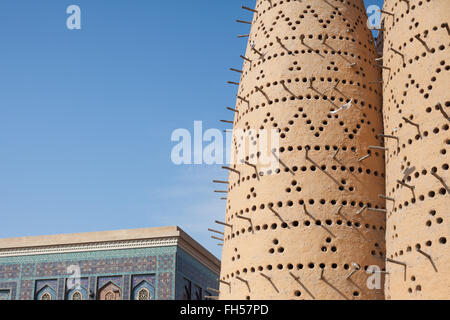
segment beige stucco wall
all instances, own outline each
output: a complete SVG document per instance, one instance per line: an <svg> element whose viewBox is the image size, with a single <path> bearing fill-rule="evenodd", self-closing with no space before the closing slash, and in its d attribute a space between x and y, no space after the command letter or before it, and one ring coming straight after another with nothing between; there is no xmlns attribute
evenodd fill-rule
<svg viewBox="0 0 450 320"><path fill-rule="evenodd" d="M257 171L262 172L257 179L254 167L244 164L232 165L240 173L230 172L226 216L226 222L234 227L225 227L225 240L223 250L220 295L222 299L384 299L383 289L369 290L366 285L367 275L363 268L374 265L384 268L385 246L385 213L366 209L357 214L363 207L385 209L385 201L377 195L384 194L384 151L377 149L368 150L370 146L382 146L384 140L376 135L383 132L381 109L381 69L377 66L375 49L371 34L366 25L367 18L362 0L352 1L350 5L339 1L262 1L257 1L249 40L255 44L255 51L249 46L244 56L253 62L244 61L238 95L249 103L237 98L234 131L278 128L281 134L279 156L284 165L280 165L280 171L270 171L257 163ZM333 115L331 111L338 109L352 98L352 106ZM347 279L353 264L357 264L362 268ZM248 152L240 160L256 159L258 155ZM244 142L237 137L232 144L237 147ZM359 162L369 151L372 156ZM309 78L314 78L313 85L309 89ZM328 38L324 44L322 40L326 34ZM308 161L305 153L310 148ZM302 44L301 35L305 36Z"/></svg>
<svg viewBox="0 0 450 320"><path fill-rule="evenodd" d="M395 200L388 203L387 225L387 257L401 263L406 264L406 273L404 265L388 262L387 267L389 274L386 283L386 298L391 299L450 299L450 287L449 210L450 206L448 186L450 182L448 170L450 137L449 132L450 99L449 88L450 81L449 68L450 61L449 48L450 33L448 26L450 19L450 0L416 1L403 1L385 0L384 10L395 15L384 14L384 65L389 68L384 70L384 113L385 133L399 138L387 138L386 144L389 149L386 167L388 196ZM419 41L416 36L424 42Z"/></svg>

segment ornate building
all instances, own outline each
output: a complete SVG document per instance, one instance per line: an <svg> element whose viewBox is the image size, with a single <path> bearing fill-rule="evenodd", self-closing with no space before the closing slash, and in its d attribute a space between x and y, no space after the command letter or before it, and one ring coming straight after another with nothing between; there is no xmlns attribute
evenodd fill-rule
<svg viewBox="0 0 450 320"><path fill-rule="evenodd" d="M251 25L247 51L242 57L244 62L240 77L234 121L234 131L250 133L254 130L275 128L279 132L280 146L275 151L280 163L279 170L265 169L258 163L259 153L236 154L243 140L234 135L234 157L239 161L229 169L228 193L223 250L220 292L220 299L384 299L382 286L368 289L366 283L373 270L383 271L385 264L385 186L381 84L381 70L372 35L366 24L367 17L363 1L319 0L297 1L259 0L254 8L243 7L254 17L240 22Z"/></svg>
<svg viewBox="0 0 450 320"><path fill-rule="evenodd" d="M158 300L201 300L213 296L218 287L217 281L220 270L220 261L178 227L157 228L46 236L5 239L0 239L0 300Z"/></svg>

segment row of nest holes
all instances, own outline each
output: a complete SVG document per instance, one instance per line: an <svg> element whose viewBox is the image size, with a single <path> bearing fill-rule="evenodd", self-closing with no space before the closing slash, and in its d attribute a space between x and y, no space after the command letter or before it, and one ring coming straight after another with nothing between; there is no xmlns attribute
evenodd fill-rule
<svg viewBox="0 0 450 320"><path fill-rule="evenodd" d="M411 198L411 201L409 202L410 201L405 201L404 203L394 207L393 212L397 212L402 210L404 206L405 207L408 207L410 203L411 202L411 204L415 204L417 202L416 198ZM444 188L440 188L438 192L434 191L429 191L428 193L428 197L431 199L435 198L438 194L441 195L445 195L447 194L447 190ZM425 201L425 195L419 195L418 199L421 201ZM409 188L408 190L404 190L404 192L410 192Z"/></svg>
<svg viewBox="0 0 450 320"><path fill-rule="evenodd" d="M398 46L398 49L399 51L405 49L407 45L407 42L404 42L403 45ZM429 31L430 30L424 30L422 39L425 39L428 37ZM409 40L410 43L418 43L416 38L414 37L410 37ZM439 27L438 26L434 26L432 29L432 31L438 31L439 29ZM393 46L393 42L390 40L388 40L388 46ZM441 24L441 26L440 27L444 29L446 28L445 24ZM434 54L435 50L435 49L430 49ZM420 35L421 36L421 33Z"/></svg>
<svg viewBox="0 0 450 320"><path fill-rule="evenodd" d="M412 79L412 75L408 73L408 78L410 83L406 82L404 86L408 89L411 84L412 87L415 83L418 90L420 87L419 83L416 84L416 80ZM388 102L396 101L394 91L391 87L390 91L392 96L388 98ZM397 104L395 108L399 109L397 113L402 114L402 110L400 109L400 105L404 105L405 104L405 100L401 100L400 104ZM429 113L432 111L432 107L427 107L425 112ZM437 78L434 76L429 80L432 82L436 82ZM432 84L427 87L428 91L432 89ZM419 93L423 94L424 93L424 89L420 89ZM440 111L437 105L435 105L435 110ZM445 64L445 61L441 61L440 64L443 65ZM446 66L446 70L449 70L450 66ZM437 68L439 69L435 70L440 72L441 68ZM449 105L447 100L446 105L447 108ZM406 96L404 92L408 92L404 90L403 95ZM388 108L389 112L391 109L389 106ZM385 118L389 120L389 117Z"/></svg>
<svg viewBox="0 0 450 320"><path fill-rule="evenodd" d="M365 206L372 209L372 203L367 203L365 204L361 201L358 203L355 201L348 202L347 200L342 200L341 203L344 206L350 205L351 207L358 208L356 207L362 208ZM313 206L316 202L313 198L306 201L303 199L299 199L298 204L303 208L304 204L305 205ZM269 202L267 205L268 208L283 208L283 201L278 201L277 203ZM242 210L238 213L242 214L245 212L247 213L251 211L257 211L257 206L255 205L251 207L251 209L247 208L244 210ZM291 200L287 200L284 205L288 207L293 207L295 203ZM328 200L322 199L316 204L324 205L328 202L326 201ZM338 201L334 200L329 201L331 205L335 206L338 205ZM264 210L266 206L263 202L259 207L259 209ZM375 208L379 208L379 206L375 204Z"/></svg>
<svg viewBox="0 0 450 320"><path fill-rule="evenodd" d="M425 91L424 89L420 89L419 92L424 95L424 99L428 99L430 95L429 93L425 93ZM395 76L400 72L400 69L399 69L393 73L390 77L390 78L388 79L392 81ZM435 73L438 74L443 70L439 67L435 69ZM448 71L450 70L450 66L448 64L446 67L445 65L445 70ZM433 90L432 89L432 85L429 85L428 88L429 91ZM419 56L415 56L415 61L419 61ZM419 83L417 83L416 86L417 89L421 88L420 87ZM406 96L407 92L408 91L404 91L402 96ZM425 51L422 55L422 57L426 57L426 53ZM413 59L410 59L409 62L411 64L413 63ZM406 67L406 63L402 66L405 68Z"/></svg>
<svg viewBox="0 0 450 320"><path fill-rule="evenodd" d="M379 174L377 170L372 171L371 169L364 169L360 167L356 168L352 166L348 168L344 166L338 166L334 165L330 167L334 172L340 170L344 173L347 169L353 173L358 173L362 174L365 173L368 175L372 174L376 177L380 176L384 178L385 174L383 173ZM283 171L288 174L290 171L295 172L299 171L305 172L309 170L313 172L319 170L326 171L328 166L323 165L318 168L313 165L308 167L304 166L300 167L294 166L291 168L284 168ZM257 179L257 175L255 173L250 176L243 177L238 181L229 186L229 191L233 190L236 186L240 186L241 182L249 181L251 179ZM271 170L267 170L267 175L280 174L282 170L281 169L277 169L272 172ZM258 173L261 178L266 174L262 171Z"/></svg>
<svg viewBox="0 0 450 320"><path fill-rule="evenodd" d="M247 232L251 234L253 230L258 231L270 230L268 229L275 230L279 227L277 223L274 223L269 226L268 224L263 224L262 226L258 225L254 227L248 227L248 229L243 228L230 235L226 236L224 240L227 241L235 238L245 234ZM311 220L304 220L303 225L307 227L315 225L317 226L326 225L330 226L333 225L332 220L327 219L323 225L321 220L309 221ZM360 222L344 221L338 218L335 222L336 225L341 226L346 226L351 227L361 228L362 226ZM378 226L366 224L363 226L367 229L371 229L375 231L379 230L380 231L384 231L384 226ZM289 223L293 227L299 227L300 223L297 219ZM286 229L289 225L285 222L280 224L280 228Z"/></svg>
<svg viewBox="0 0 450 320"><path fill-rule="evenodd" d="M313 76L308 78L304 77L301 78L297 77L292 79L288 78L289 79L283 79L279 81L273 81L272 83L268 82L264 85L257 86L261 89L265 88L269 88L271 85L275 86L284 84L288 83L288 84L296 82L296 83L301 82L306 83L304 84L309 84L309 78L313 78L313 88L318 89L314 86L314 82L317 83L316 81L327 82L331 84L335 84L338 80L336 77L334 80L330 77L325 78L324 76L318 77ZM373 90L371 86L368 86L364 83L360 82L356 80L339 79L342 81L338 85L344 85L348 84L351 85L355 85L360 88L367 89L367 87L370 92L374 92L377 96L378 94L377 89ZM249 98L251 94L260 93L253 86L249 93L245 94L245 98ZM244 80L241 80L240 92L241 96L245 90L245 84ZM331 97L330 100L334 101L336 97ZM306 87L304 88L308 90L313 90ZM355 105L357 102L357 100L354 100ZM269 102L270 105L274 102ZM292 97L289 99L293 100ZM286 90L285 88L282 89Z"/></svg>
<svg viewBox="0 0 450 320"><path fill-rule="evenodd" d="M280 103L280 100L278 98L274 100L270 100L267 104L264 102L255 106L250 108L246 107L241 103L240 107L238 102L238 110L243 109L237 117L234 122L235 126L247 115L252 113L260 108L263 108L274 103ZM291 96L290 99L291 101L296 99L301 100L306 99L311 100L313 99L317 101L321 99L324 101L333 101L336 99L333 95L330 100L328 100L327 96L312 95L308 94L305 97L301 96L297 97ZM340 114L335 114L333 115L329 112L333 111L341 107L341 106L333 103L333 106L330 105L330 107L326 116L329 119L338 119ZM381 127L381 115L378 111L378 107L374 107L376 113L372 116L374 119L378 119ZM349 99L338 98L341 105L350 101L348 100ZM303 112L302 117L307 119L307 114L303 107L302 110L298 112ZM281 99L281 103L284 103L288 101L288 97L284 97ZM367 118L367 114L363 113L357 116L363 118ZM293 114L292 117L299 118L299 114ZM341 121L340 125L342 126L345 124ZM270 120L268 119L263 122L266 123ZM361 105L364 106L364 102L361 102ZM369 110L373 107L369 106ZM264 128L262 124L260 128ZM317 115L314 116L317 117ZM374 131L374 129L371 130Z"/></svg>
<svg viewBox="0 0 450 320"><path fill-rule="evenodd" d="M291 270L295 270L293 269L299 270L308 269L312 270L318 267L319 269L323 270L327 269L326 263L321 263L317 265L312 262L305 265L301 263L294 265L293 263L289 263L285 265L281 264L277 264L275 267L270 264L265 267L261 266L256 267L244 268L242 270L242 274L261 272L265 270L271 271L274 270L285 270L283 269ZM222 280L230 279L241 274L241 271L238 270L222 277ZM327 267L335 270L339 269L339 263L332 263ZM344 270L350 270L351 266L347 263L342 265ZM363 269L367 271L369 266L365 265ZM382 270L385 271L384 267Z"/></svg>
<svg viewBox="0 0 450 320"><path fill-rule="evenodd" d="M343 16L338 7L333 7L334 9L328 18L333 19L337 15L341 17L343 22L346 23L346 28L351 28L351 25L344 16ZM312 10L310 5L308 5L307 10L303 10L303 13L306 14L311 13L316 18L320 18L313 8ZM327 28L327 25L332 22L329 20L324 21L323 19L319 19L318 22L321 23L323 28ZM354 26L355 28L358 24L362 25L361 16L357 16L359 17L354 21ZM259 21L259 18L267 12L264 9L263 11L256 15L255 22ZM363 10L354 4L347 3L348 5L353 7L363 13ZM281 1L275 4L267 9L268 10L275 8L277 4L282 5L285 1ZM295 32L296 28L292 26L292 21L288 24ZM282 11L279 11L278 14L280 14L283 19L285 16ZM298 17L301 19L305 18L303 14ZM290 0L287 0L285 2L289 4ZM296 24L300 24L300 21L296 21ZM276 25L276 22L273 22L272 25ZM269 31L273 31L272 27ZM257 6L258 9L260 3ZM365 44L364 47L368 47ZM328 10L326 13L329 14ZM343 3L345 1L340 1ZM258 31L260 28L258 26ZM323 23L326 22L327 24ZM354 31L353 29L350 30ZM288 22L288 20L285 21ZM261 24L264 25L264 23Z"/></svg>
<svg viewBox="0 0 450 320"><path fill-rule="evenodd" d="M313 76L313 88L316 81L324 82L328 82L331 87L335 85L339 80L339 85L355 85L364 89L368 89L367 88L366 84L362 84L358 81L328 77L317 77ZM285 84L289 84L302 82L305 84L309 84L309 79L306 77L298 77L291 79L291 78L279 80L279 81L268 82L264 85L258 87L262 90L264 87L268 88L272 86L276 86ZM337 98L334 96L330 96L322 95L322 99L326 100L344 102L344 101L348 103L349 99ZM301 95L297 95L293 96L292 95L288 97L291 100L300 99L298 100L302 100L305 98ZM251 94L261 93L253 88L250 92L245 95L245 98L249 99ZM359 101L358 99L354 99L352 103L356 104L360 103L361 107L365 107L365 101ZM281 100L276 100L267 102L270 106L274 101L278 102ZM286 97L281 99L283 102L288 101ZM372 109L372 105L368 104L369 109ZM310 95L307 95L306 98L311 99ZM377 107L374 107L375 111L379 111ZM263 108L267 103L262 103ZM372 89L369 85L369 91L372 91ZM378 94L375 89L375 94ZM379 96L374 95L375 98ZM244 91L243 87L241 91Z"/></svg>
<svg viewBox="0 0 450 320"><path fill-rule="evenodd" d="M257 110L264 107L272 105L274 103L282 103L290 101L307 99L308 101L313 99L317 101L321 99L324 101L331 101L332 105L329 110L329 112L333 111L341 106L334 104L334 101L338 101L342 104L349 102L349 99L345 99L341 97L337 99L334 95L329 97L325 95L315 95L307 94L305 97L301 95L297 96L284 97L280 99L269 100L267 103L265 102L258 104L253 107L245 106L245 102L238 102L237 105L238 110L243 109L237 117L235 121L235 125L239 123L244 116ZM329 119L333 118L338 119L340 115L336 114L332 115L329 113L327 113L327 118ZM376 113L374 114L375 118L381 117L381 114L378 113L378 107L373 107ZM360 102L361 107L365 107L365 101ZM357 104L359 100L356 100L351 102L353 104ZM366 118L367 116L364 112L360 116ZM369 109L372 109L372 105L369 103ZM298 115L294 115L295 119L299 117ZM302 110L299 112L304 112L303 107ZM247 100L249 96L247 93Z"/></svg>
<svg viewBox="0 0 450 320"><path fill-rule="evenodd" d="M284 102L298 100L305 100L303 99L312 100L319 100L346 103L350 101L350 97L345 99L342 97L330 96L324 95L326 94L316 95L306 94L305 96L301 95L294 95L290 94L292 95L286 97L278 98L261 103L261 107L265 107L267 105L271 105L274 103ZM300 78L281 80L280 82L276 81L270 83L266 83L266 87L268 88L273 85L274 87L286 82L289 84L293 82L300 82L307 83L310 81L306 78L304 76L301 80ZM341 83L345 85L348 83L352 85L356 84L359 88L362 85L358 82L355 82L352 80L347 81L343 79ZM362 108L366 105L365 101L360 101L357 99L352 100L352 105L356 105L359 104ZM259 109L260 105L259 104L254 107L247 108L248 106L245 107L245 113L253 112L255 109ZM250 99L250 95L262 93L255 91L257 89L253 89L244 96L248 100ZM323 76L319 78L322 82L336 83L330 78L325 79ZM239 101L237 105L245 106L246 102ZM372 109L372 105L369 103L367 108ZM378 107L373 107L374 111L378 111ZM240 120L243 116L240 116L236 119ZM379 97L374 95L374 99ZM263 86L258 87L262 90ZM314 79L317 77L311 77ZM363 89L365 86L363 83ZM243 87L241 91L244 91ZM333 107L339 107L338 105ZM329 110L333 112L333 109ZM291 88L286 88L289 90Z"/></svg>
<svg viewBox="0 0 450 320"><path fill-rule="evenodd" d="M404 182L410 182L412 181L412 177L413 175L415 179L417 179L421 176L426 176L428 173L429 172L425 169L424 168L421 172L417 171L408 175L409 176L402 180ZM446 163L442 165L442 169L445 171L449 169L449 165ZM432 167L432 169L430 171L433 173L438 173L438 171L437 167ZM392 194L397 190L399 189L399 184L397 184L395 188L394 186L392 189ZM406 169L404 165L402 165L401 169L404 170ZM410 165L410 162L408 162L407 167L411 166Z"/></svg>
<svg viewBox="0 0 450 320"><path fill-rule="evenodd" d="M298 4L302 3L297 0L283 0L278 2L270 1L272 2L266 1L258 1L256 8L257 10L261 5L265 4L269 4L268 5L267 11L271 11L269 10L274 9L278 6L280 6L284 3L290 3L291 1L294 3ZM343 4L354 8L361 12L361 13L366 14L364 8L358 7L355 3L351 3L350 1L339 0L335 0L333 1L340 2ZM337 12L339 15L343 15L339 12L339 7L333 7ZM258 14L259 17L263 14L267 12L265 10ZM307 9L311 9L311 5L307 5L306 7Z"/></svg>
<svg viewBox="0 0 450 320"><path fill-rule="evenodd" d="M253 68L256 68L258 66L263 65L267 62L270 62L270 60L275 59L279 57L284 57L285 55L289 55L296 56L301 54L303 55L307 54L328 55L351 56L355 56L351 52L350 54L346 51L342 52L341 50L336 51L334 50L306 49L308 50L302 49L304 50L294 50L287 53L283 51L278 53L274 53L273 55L269 55L263 58L258 60L258 62L253 64ZM361 72L362 67L358 70L353 68L355 75L361 75L364 79L367 75L363 72ZM242 80L248 75L249 70L244 72ZM377 68L376 73L379 73L379 68L374 66L373 68ZM372 91L372 87L370 85L368 90ZM379 93L375 88L374 92ZM359 56L357 57L361 60ZM365 85L362 86L365 88ZM276 63L276 61L273 62Z"/></svg>
<svg viewBox="0 0 450 320"><path fill-rule="evenodd" d="M392 159L394 155L395 156L400 154L401 150L406 149L407 145L403 143L397 150L390 154L389 158ZM444 131L448 131L450 125L446 124L445 123L442 127L443 132ZM422 137L419 134L415 135L415 141L421 141ZM432 132L436 135L440 132L439 128L435 127ZM429 136L429 132L428 131L424 131L422 135L425 137L425 138ZM446 149L441 149L440 152L442 155L446 155L447 152ZM407 144L408 142L408 145L412 145L414 141L412 139L408 139ZM448 144L448 139L443 143Z"/></svg>
<svg viewBox="0 0 450 320"><path fill-rule="evenodd" d="M293 296L297 297L301 297L302 296L302 292L300 290L296 290L293 292ZM352 293L354 297L356 297L360 296L360 292L358 291L353 291L353 293ZM246 296L245 300L251 300L251 296Z"/></svg>
<svg viewBox="0 0 450 320"><path fill-rule="evenodd" d="M402 250L397 251L399 252L394 252L394 254L391 254L391 258L392 258L404 255L404 251ZM447 241L446 237L441 237L438 239L438 243L442 245L444 245L448 242ZM430 240L429 240L425 242L425 246L427 247L431 247L433 244L434 243ZM417 249L421 249L423 247L419 243L415 245L416 250ZM411 246L409 246L406 248L406 252L411 252L413 251Z"/></svg>
<svg viewBox="0 0 450 320"><path fill-rule="evenodd" d="M417 197L420 201L425 201L425 197L427 196L422 194L415 198L411 198L410 202L406 201L402 204L397 205L399 206L395 206L393 212L401 211L404 207L408 207L410 203L414 205L417 201ZM441 188L437 191L433 191L433 190L428 191L428 198L432 199L439 195L445 196L447 193L447 189L445 188ZM408 192L412 192L408 189L404 190L403 189L403 193Z"/></svg>
<svg viewBox="0 0 450 320"><path fill-rule="evenodd" d="M355 54L344 51L344 55L351 56L349 57L355 58L377 69L375 70L379 71L378 67L369 59L360 56ZM328 35L328 40L345 40L355 42L357 42L352 38L334 35ZM305 38L312 39L316 38L321 41L323 38L322 33L316 37L310 33L309 35L305 35ZM259 48L259 50L267 49L269 47L273 46L275 42L271 42L266 44ZM286 36L284 38L285 41L292 40L296 40L297 38L295 35L290 37ZM266 59L261 59L258 63L254 63L251 67L256 67L262 63L264 63ZM339 49L338 51L332 50L330 52L334 54L338 53L339 55L343 53ZM304 54L307 52L312 54L312 50L302 50L301 53ZM277 58L278 54L277 53L272 56L268 56L267 60L270 60L269 57ZM289 53L290 54L294 53L298 54L301 52L297 50ZM281 57L286 55L285 51L280 52ZM325 49L324 53L328 53L329 51ZM370 50L368 50L374 54L376 53ZM247 76L247 72L243 74ZM300 37L297 39L301 41ZM279 45L277 41L276 45ZM361 45L361 42L358 43ZM313 51L317 53L317 51Z"/></svg>
<svg viewBox="0 0 450 320"><path fill-rule="evenodd" d="M429 211L429 215L433 217L433 218L436 216L437 212L438 211L434 210L435 209ZM436 218L436 223L438 224L442 224L443 222L443 218L439 217ZM424 224L428 227L431 227L432 225L432 221L430 220L426 220L428 221ZM396 232L392 237L392 239L398 238L398 234ZM393 230L396 231L397 229L396 225L393 225Z"/></svg>
<svg viewBox="0 0 450 320"><path fill-rule="evenodd" d="M425 2L429 2L432 0L422 0L424 1L420 1L416 4L414 4L409 7L410 8L408 11L408 5L406 2L395 2L395 7L397 7L398 3L400 3L404 5L405 7L405 13L402 13L399 18L397 13L395 16L396 17L395 19L390 27L389 26L385 32L387 36L395 25L397 23L402 19L407 15L417 8L417 6L422 6ZM391 12L396 10L393 7L392 9L386 9Z"/></svg>

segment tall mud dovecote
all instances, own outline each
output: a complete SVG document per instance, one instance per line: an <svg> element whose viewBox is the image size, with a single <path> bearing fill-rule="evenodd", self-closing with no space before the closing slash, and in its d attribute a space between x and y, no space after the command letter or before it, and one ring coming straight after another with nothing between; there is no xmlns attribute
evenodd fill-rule
<svg viewBox="0 0 450 320"><path fill-rule="evenodd" d="M223 168L229 171L229 181L218 182L227 184L227 207L225 220L217 222L225 227L219 299L384 299L385 235L385 216L386 212L383 131L381 103L381 70L372 36L366 25L367 17L362 0L309 0L297 1L259 0L254 8L245 8L240 22L252 24L247 50L242 56L244 67L232 69L241 75L237 95L236 108L229 108L234 116L234 132L279 129L279 146L275 156L280 160L279 170L266 169L251 160L258 159L258 154L250 153L236 156L237 163ZM368 288L367 283L371 270L376 270L382 277L381 286ZM235 135L232 144L234 154L242 141Z"/></svg>
<svg viewBox="0 0 450 320"><path fill-rule="evenodd" d="M387 152L386 157L387 187L388 204L386 240L387 256L386 299L448 299L450 295L450 260L449 235L450 231L449 178L449 153L450 95L449 91L450 77L449 71L450 67L450 31L448 23L450 19L450 0L430 0L412 1L386 0L384 7L384 68L383 72L384 88L384 118Z"/></svg>

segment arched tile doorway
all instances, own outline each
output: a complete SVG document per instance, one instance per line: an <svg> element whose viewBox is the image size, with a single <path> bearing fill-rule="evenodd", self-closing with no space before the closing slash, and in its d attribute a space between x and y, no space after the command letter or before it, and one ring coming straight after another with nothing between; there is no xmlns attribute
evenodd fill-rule
<svg viewBox="0 0 450 320"><path fill-rule="evenodd" d="M121 300L121 291L119 287L110 281L108 284L107 284L99 290L99 295L98 293L99 300Z"/></svg>

